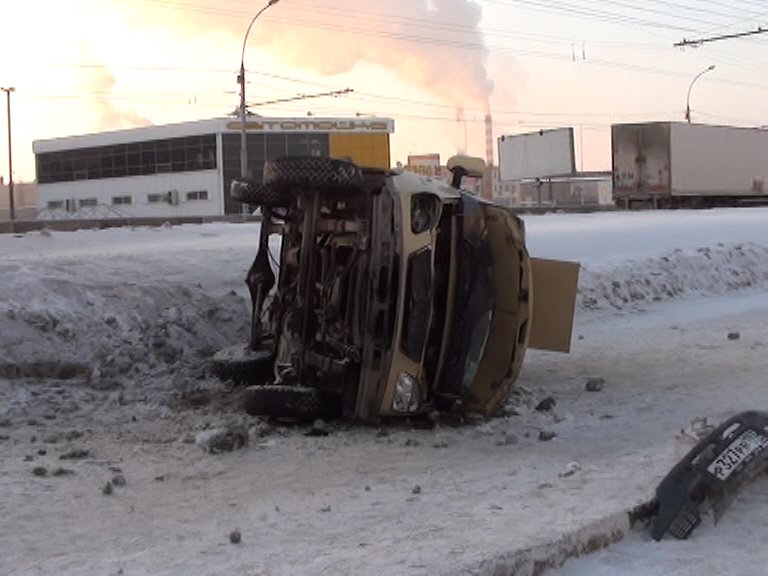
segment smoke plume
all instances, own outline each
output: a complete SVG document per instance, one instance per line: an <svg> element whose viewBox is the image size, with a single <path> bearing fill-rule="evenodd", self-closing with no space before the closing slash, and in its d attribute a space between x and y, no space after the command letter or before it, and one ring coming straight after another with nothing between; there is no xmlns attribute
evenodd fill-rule
<svg viewBox="0 0 768 576"><path fill-rule="evenodd" d="M482 14L481 6L469 0L391 0L385 3L374 0L337 0L333 2L282 0L261 15L253 27L248 40L248 47L258 46L269 49L280 62L288 66L308 69L324 75L333 75L348 72L361 63L378 65L392 72L407 85L423 89L456 106L487 109L493 86L486 69L487 49L479 26ZM215 26L241 40L251 16L223 12L219 2L212 0L194 3L197 10L184 12L183 25L210 32ZM170 11L158 14L169 26L180 24L178 17L172 24ZM253 14L265 4L266 0L256 5ZM358 91L365 91L365 86L355 86Z"/></svg>
<svg viewBox="0 0 768 576"><path fill-rule="evenodd" d="M93 115L92 120L98 130L114 130L152 125L150 121L134 112L121 110L114 107L110 100L110 95L116 83L115 79L105 66L97 66L81 69L80 85L92 99L89 110Z"/></svg>

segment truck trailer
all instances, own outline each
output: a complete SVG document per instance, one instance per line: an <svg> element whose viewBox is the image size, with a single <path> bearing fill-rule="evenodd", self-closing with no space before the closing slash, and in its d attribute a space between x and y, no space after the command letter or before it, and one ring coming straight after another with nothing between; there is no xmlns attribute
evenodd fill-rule
<svg viewBox="0 0 768 576"><path fill-rule="evenodd" d="M635 123L612 125L613 195L615 203L621 208L699 208L762 204L768 204L768 130L674 122Z"/></svg>

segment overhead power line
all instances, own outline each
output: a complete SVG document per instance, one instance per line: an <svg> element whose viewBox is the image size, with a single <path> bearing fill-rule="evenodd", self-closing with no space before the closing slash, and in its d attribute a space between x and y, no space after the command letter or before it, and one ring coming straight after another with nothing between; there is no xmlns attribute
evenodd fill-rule
<svg viewBox="0 0 768 576"><path fill-rule="evenodd" d="M354 90L350 88L340 90L336 90L322 93L310 94L300 94L295 96L276 99L254 103L251 103L250 106L258 106L275 104L307 99L318 98L328 96L333 97L337 97L348 94L353 92Z"/></svg>
<svg viewBox="0 0 768 576"><path fill-rule="evenodd" d="M722 40L740 38L766 33L768 33L768 30L758 26L756 30L745 32L729 34L725 34L692 40L685 39L674 44L673 47L699 46L703 44Z"/></svg>

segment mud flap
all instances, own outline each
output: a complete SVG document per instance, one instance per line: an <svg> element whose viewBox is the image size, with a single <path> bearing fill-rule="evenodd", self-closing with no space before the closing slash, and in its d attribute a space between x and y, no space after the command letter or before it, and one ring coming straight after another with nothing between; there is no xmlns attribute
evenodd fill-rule
<svg viewBox="0 0 768 576"><path fill-rule="evenodd" d="M570 352L572 332L580 266L579 263L531 258L532 276L532 300L531 325L529 341L529 348L562 352Z"/></svg>
<svg viewBox="0 0 768 576"><path fill-rule="evenodd" d="M661 540L666 533L684 540L701 521L700 507L707 503L711 504L717 522L742 486L768 469L768 413L749 411L737 415L725 421L698 443L668 474L659 485L656 491L657 510L652 529L653 540Z"/></svg>

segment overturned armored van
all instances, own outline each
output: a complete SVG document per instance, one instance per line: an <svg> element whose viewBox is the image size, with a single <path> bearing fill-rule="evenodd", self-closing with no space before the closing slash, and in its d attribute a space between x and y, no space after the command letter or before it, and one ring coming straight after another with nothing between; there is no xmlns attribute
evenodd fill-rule
<svg viewBox="0 0 768 576"><path fill-rule="evenodd" d="M249 413L291 417L344 416L362 420L421 414L429 411L495 413L505 402L529 346L560 351L569 350L579 266L574 263L531 259L526 250L524 224L510 209L480 199L460 189L461 177L483 174L483 160L460 157L448 161L454 180L449 183L398 170L368 170L347 162L324 158L290 157L266 162L263 182L235 180L231 193L238 201L262 207L263 216L258 251L246 278L252 297L252 328L250 341L235 353L232 349L220 352L214 362L220 375L250 382L245 406ZM270 254L269 239L280 236L280 256Z"/></svg>

